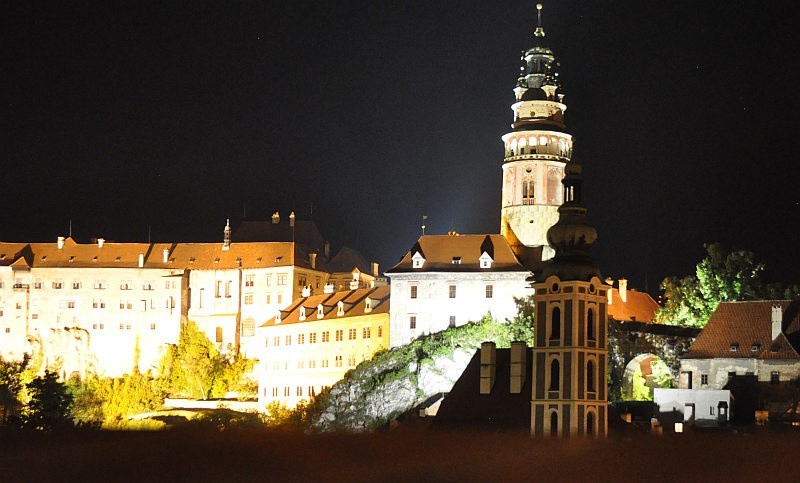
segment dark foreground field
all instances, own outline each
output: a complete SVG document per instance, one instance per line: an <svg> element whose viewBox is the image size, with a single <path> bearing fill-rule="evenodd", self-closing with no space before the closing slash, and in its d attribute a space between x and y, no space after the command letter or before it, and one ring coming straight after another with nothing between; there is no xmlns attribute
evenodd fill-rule
<svg viewBox="0 0 800 483"><path fill-rule="evenodd" d="M0 481L337 481L683 481L799 481L800 433L705 434L617 437L602 441L532 441L525 435L458 433L439 433L403 431L361 435L335 434L306 436L301 434L276 432L183 430L151 433L101 432L45 433L0 432Z"/></svg>

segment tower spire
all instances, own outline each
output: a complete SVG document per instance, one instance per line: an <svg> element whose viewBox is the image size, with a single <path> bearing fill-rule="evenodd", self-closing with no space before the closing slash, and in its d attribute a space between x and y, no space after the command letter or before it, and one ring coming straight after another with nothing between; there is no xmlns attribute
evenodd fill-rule
<svg viewBox="0 0 800 483"><path fill-rule="evenodd" d="M537 11L537 28L535 29L534 36L537 37L544 37L545 33L542 24L542 10L543 6L541 3L537 3L536 7Z"/></svg>

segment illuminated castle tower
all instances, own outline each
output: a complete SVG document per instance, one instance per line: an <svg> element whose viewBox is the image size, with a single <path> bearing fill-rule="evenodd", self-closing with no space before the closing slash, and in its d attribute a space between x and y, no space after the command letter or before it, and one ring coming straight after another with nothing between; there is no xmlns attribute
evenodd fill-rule
<svg viewBox="0 0 800 483"><path fill-rule="evenodd" d="M581 167L574 160L566 165L562 195L565 201L558 209L558 222L547 231L547 240L555 251L555 257L545 263L539 283L534 283L535 327L533 390L531 408L531 431L534 436L563 436L582 435L603 436L607 433L607 292L611 288L603 282L589 252L597 237L597 230L586 222L586 208L581 205Z"/></svg>
<svg viewBox="0 0 800 483"><path fill-rule="evenodd" d="M518 255L529 267L552 257L553 251L547 244L546 231L558 220L557 207L562 204L561 185L565 165L570 159L572 148L572 137L567 131L564 122L565 105L557 70L558 64L553 53L545 44L545 33L541 23L541 3L537 7L538 13L538 24L534 34L534 45L523 53L521 72L515 88L515 101L512 105L513 115L512 131L502 137L505 146L501 214L501 232Z"/></svg>

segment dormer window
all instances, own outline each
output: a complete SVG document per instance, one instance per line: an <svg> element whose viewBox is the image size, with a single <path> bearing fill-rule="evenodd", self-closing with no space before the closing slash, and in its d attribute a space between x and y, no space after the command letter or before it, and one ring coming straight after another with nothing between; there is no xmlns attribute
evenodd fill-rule
<svg viewBox="0 0 800 483"><path fill-rule="evenodd" d="M461 263L462 258L459 256L457 257L452 257L452 261L451 263L455 265L460 265Z"/></svg>
<svg viewBox="0 0 800 483"><path fill-rule="evenodd" d="M275 264L276 263L278 263L282 260L282 256L279 256L274 259Z"/></svg>
<svg viewBox="0 0 800 483"><path fill-rule="evenodd" d="M412 267L415 268L422 268L426 260L425 259L420 252L416 252L412 257Z"/></svg>
<svg viewBox="0 0 800 483"><path fill-rule="evenodd" d="M317 318L319 319L324 317L324 309L322 304L319 304L317 307Z"/></svg>
<svg viewBox="0 0 800 483"><path fill-rule="evenodd" d="M373 301L368 296L365 301L365 313L368 313L372 311L372 305Z"/></svg>
<svg viewBox="0 0 800 483"><path fill-rule="evenodd" d="M751 346L751 351L754 352L760 351L761 347L762 346L758 343L753 343Z"/></svg>
<svg viewBox="0 0 800 483"><path fill-rule="evenodd" d="M345 315L344 314L344 303L341 301L340 300L337 304L337 317Z"/></svg>
<svg viewBox="0 0 800 483"><path fill-rule="evenodd" d="M70 256L69 260L69 264L70 263L74 262L75 258L75 256Z"/></svg>
<svg viewBox="0 0 800 483"><path fill-rule="evenodd" d="M487 269L492 267L493 259L487 252L483 252L481 256L479 258L480 268L484 268Z"/></svg>
<svg viewBox="0 0 800 483"><path fill-rule="evenodd" d="M305 307L302 307L301 305L299 312L299 319L300 321L304 321L306 318L306 314Z"/></svg>
<svg viewBox="0 0 800 483"><path fill-rule="evenodd" d="M733 352L737 352L739 348L739 343L735 343L737 342L730 344L730 351Z"/></svg>

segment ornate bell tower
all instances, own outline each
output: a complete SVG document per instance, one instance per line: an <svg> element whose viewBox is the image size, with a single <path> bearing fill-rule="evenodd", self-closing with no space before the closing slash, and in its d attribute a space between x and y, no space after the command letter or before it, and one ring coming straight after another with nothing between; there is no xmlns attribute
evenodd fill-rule
<svg viewBox="0 0 800 483"><path fill-rule="evenodd" d="M522 261L535 264L552 257L553 252L547 242L546 232L558 219L557 207L562 204L561 183L565 164L570 160L572 148L572 137L567 131L564 121L565 106L557 70L559 66L552 51L545 44L545 34L541 21L542 4L537 4L538 24L535 30L533 46L523 53L521 71L514 90L515 100L511 107L513 112L512 131L502 137L505 148L501 212L501 232Z"/></svg>
<svg viewBox="0 0 800 483"><path fill-rule="evenodd" d="M607 291L611 288L603 282L590 254L590 249L597 239L597 230L586 222L586 208L581 205L582 170L579 164L571 160L566 166L562 195L565 202L558 209L559 221L547 231L547 240L555 250L555 256L545 264L538 283L534 283L535 329L533 389L531 409L531 431L534 436L606 436L607 430Z"/></svg>

